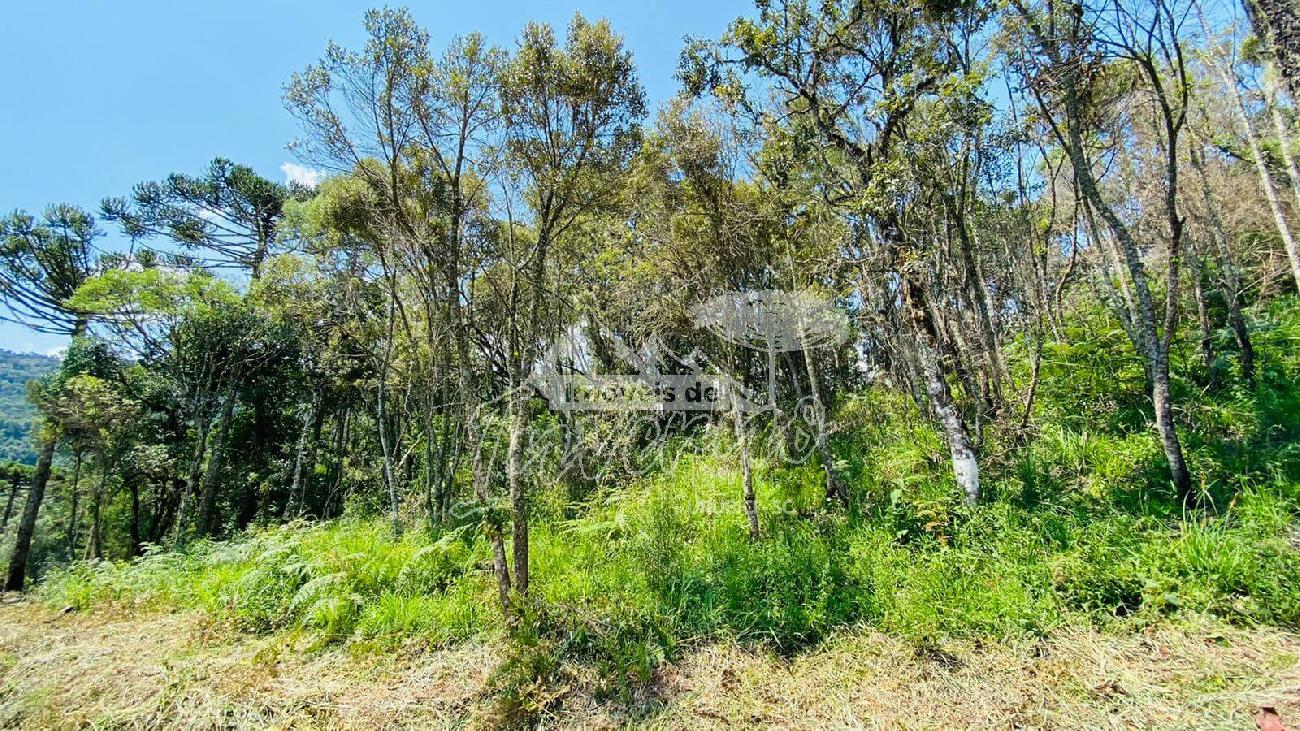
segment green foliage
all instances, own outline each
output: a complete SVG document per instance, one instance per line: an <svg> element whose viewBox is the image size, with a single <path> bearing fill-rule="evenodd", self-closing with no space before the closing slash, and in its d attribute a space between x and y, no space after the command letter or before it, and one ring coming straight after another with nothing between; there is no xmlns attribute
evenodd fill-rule
<svg viewBox="0 0 1300 731"><path fill-rule="evenodd" d="M52 570L39 591L48 602L82 608L101 603L117 603L137 607L190 607L202 609L244 631L262 633L285 629L298 629L317 633L323 641L332 642L352 637L400 639L418 635L429 642L447 642L494 625L495 615L478 598L482 586L474 567L483 558L455 532L431 542L411 534L397 540L379 523L340 522L308 528L297 526L255 532L228 542L197 541L178 553L155 549L132 563L80 563Z"/></svg>

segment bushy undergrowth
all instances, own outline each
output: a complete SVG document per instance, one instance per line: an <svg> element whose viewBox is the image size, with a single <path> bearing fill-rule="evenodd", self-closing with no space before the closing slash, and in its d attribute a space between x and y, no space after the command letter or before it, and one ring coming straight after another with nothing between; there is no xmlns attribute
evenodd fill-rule
<svg viewBox="0 0 1300 731"><path fill-rule="evenodd" d="M481 600L485 589L474 566L484 558L461 530L432 539L427 535L408 534L395 539L387 525L377 521L343 521L317 526L292 525L254 532L233 541L194 543L182 551L154 551L132 564L82 563L52 571L38 590L48 601L81 608L106 602L145 608L196 607L233 623L237 629L259 633L285 629L311 630L326 642L351 638L389 640L417 637L437 643L466 637L494 624L496 617Z"/></svg>
<svg viewBox="0 0 1300 731"><path fill-rule="evenodd" d="M837 468L851 485L854 506L846 512L822 509L819 466L756 464L763 537L751 540L741 511L739 475L730 454L689 456L650 478L589 497L533 529L532 590L514 634L516 650L498 673L514 711L530 712L535 684L575 663L592 670L608 693L627 692L686 643L728 635L791 653L849 625L866 624L926 645L952 637L1004 638L1045 633L1072 616L1102 623L1142 623L1185 612L1210 613L1240 622L1300 627L1300 562L1295 524L1300 496L1299 307L1278 305L1255 316L1261 371L1254 391L1225 374L1215 383L1195 383L1188 355L1178 381L1181 426L1205 499L1196 507L1180 504L1164 480L1163 458L1145 416L1140 370L1134 374L1122 334L1093 327L1044 352L1035 434L1022 444L995 433L985 447L986 501L973 511L960 504L939 438L904 396L882 392L862 393L838 406ZM413 530L398 538L378 519L261 530L225 543L198 543L181 552L155 552L131 564L79 564L52 572L39 589L49 602L80 607L109 602L150 607L198 607L247 631L306 630L324 642L444 642L501 631L487 550L470 527L438 535Z"/></svg>

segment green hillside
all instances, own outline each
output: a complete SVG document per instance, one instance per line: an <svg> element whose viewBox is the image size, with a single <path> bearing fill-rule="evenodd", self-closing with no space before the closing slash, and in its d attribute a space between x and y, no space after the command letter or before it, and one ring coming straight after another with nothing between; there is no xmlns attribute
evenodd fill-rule
<svg viewBox="0 0 1300 731"><path fill-rule="evenodd" d="M35 462L35 454L30 443L29 434L34 412L26 397L26 383L55 370L59 362L56 358L32 353L16 353L0 348L0 462L13 460L29 464Z"/></svg>

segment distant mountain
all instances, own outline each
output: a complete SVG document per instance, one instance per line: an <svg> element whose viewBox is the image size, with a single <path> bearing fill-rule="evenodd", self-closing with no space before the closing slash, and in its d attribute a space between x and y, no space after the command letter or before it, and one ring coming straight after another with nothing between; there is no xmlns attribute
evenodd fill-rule
<svg viewBox="0 0 1300 731"><path fill-rule="evenodd" d="M0 348L0 462L11 460L32 464L36 457L30 437L30 431L35 411L26 398L26 383L56 370L60 361L52 357L30 353L16 353Z"/></svg>

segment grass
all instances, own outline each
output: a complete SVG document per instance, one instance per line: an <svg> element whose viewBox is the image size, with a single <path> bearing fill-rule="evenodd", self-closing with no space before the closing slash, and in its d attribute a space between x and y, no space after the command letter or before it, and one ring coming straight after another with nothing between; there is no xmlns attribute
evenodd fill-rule
<svg viewBox="0 0 1300 731"><path fill-rule="evenodd" d="M1162 455L1148 423L1141 380L1121 333L1098 319L1045 350L1034 438L1019 446L1008 434L990 433L984 449L986 500L974 511L960 504L939 437L904 396L881 391L862 392L837 404L836 466L855 498L848 512L821 509L820 467L756 461L762 536L752 541L743 518L735 457L724 437L708 436L648 478L575 496L569 484L541 489L532 541L533 589L493 681L505 718L542 718L557 700L553 690L581 683L597 698L632 702L654 685L658 671L707 647L729 644L796 662L849 630L878 633L917 652L941 655L954 643L1036 643L1066 633L1143 632L1172 620L1300 629L1300 553L1294 544L1300 494L1300 308L1291 303L1255 313L1260 383L1250 392L1232 378L1229 358L1216 382L1197 382L1193 357L1184 357L1176 381L1180 426L1205 499L1195 511L1177 502L1165 481ZM380 518L360 517L324 524L265 529L222 543L194 543L183 552L156 551L130 564L75 564L50 572L37 592L52 607L191 608L239 632L268 637L289 633L316 649L446 648L501 640L507 633L495 609L488 550L470 525L395 535Z"/></svg>
<svg viewBox="0 0 1300 731"><path fill-rule="evenodd" d="M556 728L614 728L633 726L673 729L753 727L806 728L880 727L1103 728L1107 727L1236 729L1252 727L1250 715L1260 705L1276 706L1283 720L1300 714L1300 638L1268 628L1239 628L1204 617L1191 616L1136 632L1112 632L1081 624L1065 624L1042 638L1000 643L954 641L926 650L887 634L866 629L842 630L790 658L753 644L722 640L686 648L631 698L596 698L599 679L592 668L577 665L576 682L539 693L538 722ZM12 658L0 664L0 727L366 728L482 728L499 723L490 681L503 656L501 645L471 640L446 648L358 654L351 645L333 644L306 653L293 633L250 634L212 624L203 612L122 614L102 612L64 614L28 603L0 607L0 657Z"/></svg>

